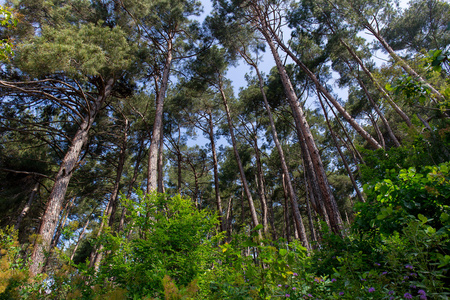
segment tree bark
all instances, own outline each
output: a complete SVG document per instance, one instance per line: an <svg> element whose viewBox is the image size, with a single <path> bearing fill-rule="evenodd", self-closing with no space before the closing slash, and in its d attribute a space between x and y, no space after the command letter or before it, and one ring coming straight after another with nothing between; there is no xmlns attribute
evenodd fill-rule
<svg viewBox="0 0 450 300"><path fill-rule="evenodd" d="M212 119L212 113L210 109L208 112L208 133L211 146L212 155L213 161L213 169L214 183L216 203L219 216L220 227L221 231L226 231L225 225L223 219L223 213L221 200L220 193L219 179L218 170L218 163L216 150L214 136L214 125ZM226 222L228 222L228 211L227 214L227 218Z"/></svg>
<svg viewBox="0 0 450 300"><path fill-rule="evenodd" d="M343 235L342 220L335 200L330 188L322 162L308 123L295 93L293 87L279 56L273 41L268 33L267 29L262 28L261 31L270 47L281 79L282 80L285 92L292 110L296 127L300 140L300 144L305 144L307 148L313 164L315 173L330 221L330 225L333 232L340 235Z"/></svg>
<svg viewBox="0 0 450 300"><path fill-rule="evenodd" d="M111 78L106 83L93 104L89 112L80 125L80 126L71 142L71 145L63 159L58 172L56 176L54 185L50 194L46 209L42 218L39 233L42 242L35 244L30 259L31 263L30 268L31 275L36 275L42 271L43 266L45 259L45 254L50 248L50 244L54 233L61 208L68 186L70 180L72 176L81 153L82 148L87 142L89 131L104 101L110 94L115 80Z"/></svg>
<svg viewBox="0 0 450 300"><path fill-rule="evenodd" d="M142 154L144 145L143 139L140 140L140 145L136 158L133 174L133 176L129 184L127 192L127 199L130 199L131 193L133 189L134 184L136 181L139 174L139 166L141 162L142 158ZM121 216L117 230L117 232L121 232L123 229L124 224L127 211L126 207L123 207L122 211Z"/></svg>
<svg viewBox="0 0 450 300"><path fill-rule="evenodd" d="M408 127L412 127L413 126L411 121L409 117L403 111L393 100L387 92L380 84L366 67L361 60L350 46L341 39L340 40L341 42L355 60L362 69L375 85L378 90L380 91L391 106L403 120L404 120Z"/></svg>
<svg viewBox="0 0 450 300"><path fill-rule="evenodd" d="M278 152L280 156L280 160L283 174L286 179L287 188L293 211L294 218L296 225L297 230L300 235L300 239L304 247L310 250L310 248L303 222L299 209L297 196L291 182L289 172L285 158L284 152L280 143L278 137L273 117L267 98L266 94L264 90L264 84L263 79L256 64L244 53L242 51L241 54L251 66L253 66L258 77L260 91L262 95L265 107L268 115L272 133L272 136Z"/></svg>
<svg viewBox="0 0 450 300"><path fill-rule="evenodd" d="M242 184L245 193L248 201L252 220L253 226L254 227L258 226L259 224L253 199L249 188L240 157L237 146L237 143L235 138L233 126L230 113L226 96L224 92L221 79L220 80L219 87L219 91L221 95L223 103L225 108L230 135L235 156L238 166ZM261 232L259 229L259 234L261 238Z"/></svg>
<svg viewBox="0 0 450 300"><path fill-rule="evenodd" d="M399 56L395 52L379 33L372 25L367 22L365 22L364 26L368 31L374 35L376 39L380 42L383 47L390 55L394 60L398 62L405 72L425 85L430 89L432 93L436 95L440 100L445 100L444 96L425 80ZM432 98L431 98L433 102L437 102Z"/></svg>
<svg viewBox="0 0 450 300"><path fill-rule="evenodd" d="M172 62L173 57L173 53L172 36L169 36L167 40L167 55L165 61L164 67L163 76L161 80L161 87L158 92L156 102L156 106L155 119L153 127L152 136L149 152L148 168L147 189L147 195L157 190L157 181L158 177L157 173L158 169L158 145L160 141L161 129L163 121L163 111L165 96L169 81L170 70Z"/></svg>
<svg viewBox="0 0 450 300"><path fill-rule="evenodd" d="M361 202L365 202L364 198L361 193L357 185L356 181L344 155L341 150L341 149L334 132L329 121L327 112L321 98L320 93L318 96L321 106L323 110L326 122L331 134L333 141L340 156L343 162L345 167L353 186L356 193Z"/></svg>
<svg viewBox="0 0 450 300"><path fill-rule="evenodd" d="M357 79L360 85L363 89L369 101L372 105L375 110L382 121L389 135L393 142L396 147L401 147L400 143L393 132L392 129L384 115L381 111L379 107L373 99L370 94L365 85L359 77L357 75ZM383 148L385 148L385 145L383 145Z"/></svg>
<svg viewBox="0 0 450 300"><path fill-rule="evenodd" d="M161 122L160 137L159 143L158 168L158 193L164 193L165 189L164 188L164 182L163 177L164 179L163 168L163 153L164 145L163 138L164 140L163 131L163 125Z"/></svg>
<svg viewBox="0 0 450 300"><path fill-rule="evenodd" d="M279 37L273 34L273 36L278 45L287 53L306 74L313 82L323 95L333 104L339 112L346 120L358 133L362 137L371 145L377 150L383 147L368 133L361 127L339 103L328 91L320 82L312 71L309 70L306 65L295 56L286 45L280 41ZM268 32L269 31L265 31L266 40L271 38ZM269 41L273 44L272 40ZM272 47L276 50L275 46Z"/></svg>
<svg viewBox="0 0 450 300"><path fill-rule="evenodd" d="M128 126L128 121L126 118L125 120L123 136L122 144L119 151L119 158L117 167L115 183L114 184L107 207L105 211L105 215L108 220L108 226L112 229L114 222L115 218L115 214L117 206L120 182L126 157L126 153L128 137L127 138ZM103 245L100 245L98 249L95 252L94 258L89 265L94 267L95 271L98 271L99 266L103 256ZM97 236L101 235L104 228L104 221L103 219Z"/></svg>
<svg viewBox="0 0 450 300"><path fill-rule="evenodd" d="M26 204L20 213L16 221L15 226L15 230L17 230L18 232L21 223L23 219L26 215L30 209L36 195L37 194L40 183L39 181L36 181L36 183L32 190L32 191Z"/></svg>

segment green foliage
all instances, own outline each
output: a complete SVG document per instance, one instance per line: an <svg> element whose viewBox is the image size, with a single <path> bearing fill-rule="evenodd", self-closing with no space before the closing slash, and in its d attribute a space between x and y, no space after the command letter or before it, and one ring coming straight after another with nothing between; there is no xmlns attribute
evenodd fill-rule
<svg viewBox="0 0 450 300"><path fill-rule="evenodd" d="M400 231L403 226L408 223L410 219L415 217L420 214L425 217L430 219L430 223L435 227L439 228L445 228L445 223L441 222L441 218L449 213L448 200L450 196L450 175L449 171L450 163L446 162L436 166L430 166L417 169L413 167L406 169L387 171L387 176L381 181L371 184L365 184L364 189L368 199L368 204L361 204L356 208L359 212L356 222L360 228L368 225L372 228L378 228L382 234L389 234L395 231Z"/></svg>
<svg viewBox="0 0 450 300"><path fill-rule="evenodd" d="M82 24L78 26L69 26L61 28L55 28L48 26L43 26L41 36L36 36L33 40L18 46L17 55L17 61L21 68L34 76L47 75L53 73L62 71L76 77L95 76L109 74L123 70L130 64L130 54L131 48L126 38L126 33L119 27L110 28L99 24ZM58 56L58 60L53 59Z"/></svg>
<svg viewBox="0 0 450 300"><path fill-rule="evenodd" d="M13 12L10 8L0 5L0 26L5 27L13 27L17 26L18 20L15 16ZM8 60L9 56L13 54L13 46L11 42L7 40L0 40L0 60Z"/></svg>
<svg viewBox="0 0 450 300"><path fill-rule="evenodd" d="M211 262L212 242L210 238L211 232L217 224L217 217L204 210L200 211L196 209L191 199L178 195L170 197L164 194L145 195L139 191L139 202L123 199L124 205L128 208L132 220L122 234L118 234L110 232L102 236L99 242L105 246L104 250L107 255L104 264L101 268L95 280L102 280L108 278L115 278L114 281L118 286L127 290L129 295L133 297L141 297L148 296L155 297L163 295L168 283L164 286L164 277L168 276L173 279L173 283L180 287L190 286L202 270ZM131 229L136 235L130 240L126 236Z"/></svg>

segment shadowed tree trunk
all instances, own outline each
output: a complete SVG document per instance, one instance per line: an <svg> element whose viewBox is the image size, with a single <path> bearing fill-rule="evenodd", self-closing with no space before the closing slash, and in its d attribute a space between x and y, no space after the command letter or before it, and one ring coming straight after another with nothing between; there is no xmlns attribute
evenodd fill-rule
<svg viewBox="0 0 450 300"><path fill-rule="evenodd" d="M35 275L41 272L45 261L45 252L49 251L51 242L56 226L68 185L76 166L81 153L82 147L86 144L91 126L100 110L103 103L110 94L115 80L111 77L104 85L101 89L87 116L86 115L71 142L71 144L61 163L59 170L56 176L54 185L50 194L46 209L42 218L39 233L42 242L35 244L30 259L31 263L30 268L31 275Z"/></svg>

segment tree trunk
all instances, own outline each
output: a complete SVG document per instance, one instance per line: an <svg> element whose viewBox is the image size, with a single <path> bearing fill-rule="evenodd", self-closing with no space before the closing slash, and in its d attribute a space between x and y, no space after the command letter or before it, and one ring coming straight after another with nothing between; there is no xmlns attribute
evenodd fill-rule
<svg viewBox="0 0 450 300"><path fill-rule="evenodd" d="M148 169L147 188L147 195L157 190L157 181L158 177L157 173L158 167L158 145L160 141L161 132L161 128L163 121L163 111L165 96L169 81L170 70L172 62L173 56L172 58L173 53L172 36L169 36L167 40L167 54L164 67L163 76L161 80L161 87L157 94L156 106L155 119L153 127L151 143L149 151Z"/></svg>
<svg viewBox="0 0 450 300"><path fill-rule="evenodd" d="M210 110L208 112L208 126L209 132L208 130L209 139L211 144L211 148L213 161L213 167L214 183L216 202L219 218L221 232L226 230L225 225L223 219L223 213L221 200L220 193L219 179L218 170L218 163L216 150L214 136L214 125L212 119L212 114ZM228 211L227 213L227 219L228 217ZM228 223L228 218L227 221Z"/></svg>
<svg viewBox="0 0 450 300"><path fill-rule="evenodd" d="M377 120L375 120L374 116L369 112L367 115L373 126L377 134L378 138L379 139L383 149L385 150L386 148L386 146L384 138L378 125Z"/></svg>
<svg viewBox="0 0 450 300"><path fill-rule="evenodd" d="M140 145L136 158L135 166L134 167L133 176L129 184L127 192L127 199L130 199L131 193L133 189L134 184L136 181L139 174L139 166L142 158L142 154L144 145L143 139L140 140ZM121 232L123 229L124 224L127 211L126 207L123 207L121 216L117 230L117 232Z"/></svg>
<svg viewBox="0 0 450 300"><path fill-rule="evenodd" d="M163 131L163 124L161 123L160 135L159 146L158 165L158 193L164 193L165 189L164 190L163 169L163 151L164 147L163 138L164 140Z"/></svg>
<svg viewBox="0 0 450 300"><path fill-rule="evenodd" d="M231 239L232 227L232 216L233 212L232 207L232 196L230 196L228 202L226 217L226 227L227 237L229 241Z"/></svg>
<svg viewBox="0 0 450 300"><path fill-rule="evenodd" d="M308 123L295 93L293 87L279 56L275 46L267 31L263 29L262 32L271 50L284 87L285 92L292 110L296 127L299 137L304 137L300 140L300 144L305 144L307 148L313 164L315 172L328 216L329 216L331 228L334 233L341 235L343 234L342 221L337 204L331 191L322 162Z"/></svg>
<svg viewBox="0 0 450 300"><path fill-rule="evenodd" d="M83 227L81 232L80 233L79 237L75 246L70 257L70 260L73 261L74 256L80 244L86 230L90 222L90 217L94 212L95 209L94 209L91 214L87 216L87 219L84 226Z"/></svg>
<svg viewBox="0 0 450 300"><path fill-rule="evenodd" d="M219 87L219 91L221 95L223 103L225 108L230 135L235 156L238 166L242 184L245 193L248 200L252 221L254 227L258 226L259 224L254 203L246 178L240 157L238 150L233 127L230 113L226 96L223 89L222 82L220 80ZM259 229L259 234L261 237L261 232Z"/></svg>
<svg viewBox="0 0 450 300"><path fill-rule="evenodd" d="M40 185L39 181L36 181L36 183L32 190L32 191L28 200L26 204L19 215L16 221L15 226L15 230L17 230L18 232L21 223L23 219L31 208L31 205L38 191L39 185Z"/></svg>
<svg viewBox="0 0 450 300"><path fill-rule="evenodd" d="M36 275L42 271L43 266L45 259L45 253L48 252L60 212L62 203L66 194L69 182L72 176L81 153L82 148L87 141L89 130L105 99L110 95L114 81L111 77L106 83L90 110L88 115L84 118L80 126L71 142L71 145L62 161L60 168L56 176L54 185L50 194L46 209L42 218L39 233L42 242L35 245L30 258L31 263L30 268L31 275Z"/></svg>
<svg viewBox="0 0 450 300"><path fill-rule="evenodd" d="M408 127L412 127L413 126L411 121L407 115L406 114L393 100L387 92L373 76L372 74L366 67L361 60L349 45L345 43L341 38L340 40L341 42L345 47L358 64L375 85L377 89L381 92L391 106L397 113L405 122L408 126Z"/></svg>
<svg viewBox="0 0 450 300"><path fill-rule="evenodd" d="M296 63L306 74L313 82L323 95L333 104L339 112L346 120L358 133L362 137L371 145L377 150L383 147L368 133L363 129L339 103L328 91L320 82L317 78L314 73L309 70L310 69L294 55L286 45L284 45L276 35L273 35L276 41L283 49ZM266 30L266 40L271 38ZM272 47L276 50L275 45ZM272 40L269 41L273 44Z"/></svg>
<svg viewBox="0 0 450 300"><path fill-rule="evenodd" d="M292 242L291 241L290 224L290 218L288 202L288 191L287 191L285 175L283 173L282 175L282 183L284 195L284 209L285 229L285 236L288 243Z"/></svg>
<svg viewBox="0 0 450 300"><path fill-rule="evenodd" d="M284 152L278 138L278 136L270 107L268 103L267 97L264 88L264 84L263 79L256 64L244 53L240 54L246 59L249 64L253 66L255 70L258 77L260 90L262 95L265 107L268 115L272 133L272 136L277 149L280 156L280 160L283 173L284 177L287 179L286 182L289 196L293 210L293 213L297 229L300 234L300 239L304 247L305 247L309 250L310 249L309 244L301 215L298 206L298 201L297 196L292 185L289 172L285 158Z"/></svg>
<svg viewBox="0 0 450 300"><path fill-rule="evenodd" d="M377 40L381 43L383 47L390 55L394 60L400 64L404 71L414 78L418 80L429 88L433 94L434 94L441 100L445 100L444 96L431 85L426 81L413 69L401 58L400 58L390 46L373 26L366 22L365 24L365 28L374 35ZM437 102L432 98L431 98L433 102Z"/></svg>
<svg viewBox="0 0 450 300"><path fill-rule="evenodd" d="M261 205L262 217L262 221L264 233L266 236L268 233L268 214L267 203L265 193L265 188L263 175L262 164L260 158L260 151L258 147L257 138L255 134L253 141L253 145L255 152L255 158L257 167L256 178L257 187Z"/></svg>
<svg viewBox="0 0 450 300"><path fill-rule="evenodd" d="M363 89L369 101L372 105L375 110L382 121L389 135L393 142L396 147L400 147L401 146L398 140L394 134L387 120L384 116L379 107L373 99L370 94L365 85L359 77L357 75L357 79L360 85Z"/></svg>
<svg viewBox="0 0 450 300"><path fill-rule="evenodd" d="M334 132L329 121L327 112L321 98L320 93L318 96L321 106L323 110L327 125L330 131L333 141L340 156L343 162L347 172L350 178L355 191L357 195L361 202L365 202L364 198L361 193L357 185L356 181L344 155L341 150L338 142Z"/></svg>

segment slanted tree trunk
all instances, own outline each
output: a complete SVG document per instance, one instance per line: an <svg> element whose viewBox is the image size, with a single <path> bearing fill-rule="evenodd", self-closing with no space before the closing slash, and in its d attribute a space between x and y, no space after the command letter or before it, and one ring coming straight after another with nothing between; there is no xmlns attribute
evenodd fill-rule
<svg viewBox="0 0 450 300"><path fill-rule="evenodd" d="M231 239L232 229L232 218L233 212L232 205L232 196L230 196L228 200L228 203L226 215L226 225L227 239L229 240Z"/></svg>
<svg viewBox="0 0 450 300"><path fill-rule="evenodd" d="M292 242L291 241L290 224L290 218L288 202L288 191L287 191L285 175L283 173L282 175L282 183L284 195L284 207L283 205L284 210L285 228L285 236L288 243Z"/></svg>
<svg viewBox="0 0 450 300"><path fill-rule="evenodd" d="M270 124L272 133L272 136L278 152L280 156L280 160L283 174L286 179L287 189L293 210L294 218L297 230L300 235L300 239L304 247L305 247L309 250L310 248L303 222L298 206L298 201L297 196L292 185L289 172L285 158L284 152L278 138L278 136L273 118L272 112L269 105L266 94L264 90L264 84L263 79L256 64L244 52L240 52L243 57L255 70L258 77L260 90L269 119Z"/></svg>
<svg viewBox="0 0 450 300"><path fill-rule="evenodd" d="M230 113L226 96L223 87L221 76L220 75L219 89L225 109L230 135L235 156L238 166L241 180L243 189L248 201L251 215L252 222L254 227L258 226L259 224L253 199L249 188L240 157L237 146L237 143L235 138L233 126ZM259 235L261 236L261 231L259 231Z"/></svg>
<svg viewBox="0 0 450 300"><path fill-rule="evenodd" d="M368 132L363 129L339 103L328 91L320 82L313 72L309 70L307 66L295 56L285 44L281 42L278 36L274 35L273 36L277 43L296 63L306 74L313 82L322 94L328 99L344 118L356 131L362 137L373 147L377 149L383 148Z"/></svg>
<svg viewBox="0 0 450 300"><path fill-rule="evenodd" d="M380 84L372 74L366 67L361 60L350 46L341 39L340 40L341 42L345 47L361 68L364 72L371 80L375 85L378 90L380 91L391 106L397 113L405 122L408 126L409 127L413 127L412 123L410 119L406 114L393 100L387 92Z"/></svg>
<svg viewBox="0 0 450 300"><path fill-rule="evenodd" d="M334 132L332 128L328 118L328 114L326 110L322 100L320 94L318 96L322 109L323 110L326 122L331 134L333 141L340 156L343 162L347 172L350 178L355 191L357 195L361 202L365 202L364 198L361 193L356 183L356 181L344 155L341 150L341 149Z"/></svg>
<svg viewBox="0 0 450 300"><path fill-rule="evenodd" d="M37 181L36 182L32 190L28 200L26 204L22 210L21 211L17 219L14 228L15 226L15 230L19 230L20 225L23 219L27 214L30 209L36 195L37 194L40 183L41 182Z"/></svg>
<svg viewBox="0 0 450 300"><path fill-rule="evenodd" d="M74 248L70 257L70 260L73 261L73 259L78 248L83 238L87 228L90 222L90 218L94 213L98 206L96 206L89 215L87 215L86 221L84 227L83 225L82 231L81 231L76 244Z"/></svg>
<svg viewBox="0 0 450 300"><path fill-rule="evenodd" d="M275 45L266 28L262 28L261 32L264 36L270 48L276 64L287 97L292 110L296 127L300 141L300 145L304 144L306 146L314 166L314 169L323 199L326 210L328 214L332 231L339 235L343 235L342 220L336 202L330 188L322 162L308 123L295 93L293 87L276 49Z"/></svg>
<svg viewBox="0 0 450 300"><path fill-rule="evenodd" d="M87 142L89 131L104 101L110 94L115 80L112 78L105 83L91 107L89 112L82 121L76 133L71 142L71 145L68 150L62 161L58 172L56 176L54 184L48 200L46 209L42 217L39 232L41 242L35 244L30 259L31 263L30 268L31 275L35 275L41 272L45 261L45 253L49 251L52 238L54 233L65 195L67 191L68 185L76 166L81 153L82 148Z"/></svg>
<svg viewBox="0 0 450 300"><path fill-rule="evenodd" d="M390 55L403 69L407 73L411 76L419 81L428 87L431 91L438 99L443 100L445 99L444 96L425 80L399 56L395 52L390 46L384 39L380 33L369 23L365 22L364 26L370 33L374 35L376 39L380 42L383 47ZM432 101L437 102L433 99L432 97Z"/></svg>

